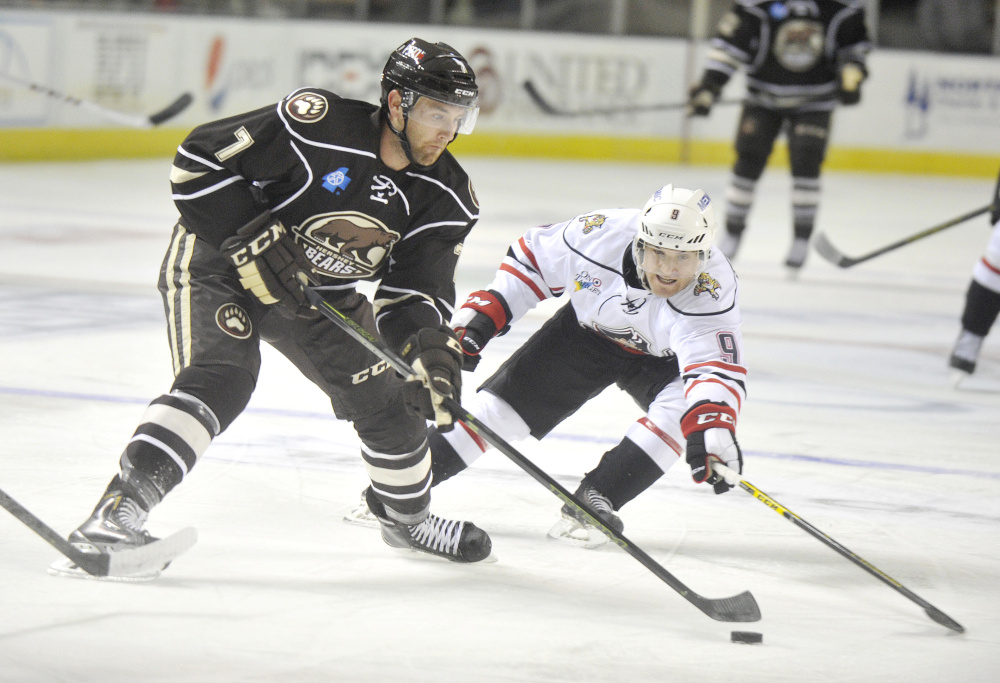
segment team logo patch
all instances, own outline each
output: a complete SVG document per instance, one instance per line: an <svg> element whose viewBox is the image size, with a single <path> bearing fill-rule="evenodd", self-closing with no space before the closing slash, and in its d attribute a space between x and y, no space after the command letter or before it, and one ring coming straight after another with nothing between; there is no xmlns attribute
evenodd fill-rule
<svg viewBox="0 0 1000 683"><path fill-rule="evenodd" d="M630 350L648 354L651 347L650 343L632 327L622 328L609 328L595 323L595 329L602 335L614 342Z"/></svg>
<svg viewBox="0 0 1000 683"><path fill-rule="evenodd" d="M395 243L400 239L400 234L387 228L383 223L362 213L346 211L321 214L312 217L293 229L294 239L300 245L318 273L329 277L357 279L375 275Z"/></svg>
<svg viewBox="0 0 1000 683"><path fill-rule="evenodd" d="M581 231L585 234L588 234L595 229L603 226L607 219L604 215L598 214L593 214L581 217L581 221L585 224Z"/></svg>
<svg viewBox="0 0 1000 683"><path fill-rule="evenodd" d="M707 292L713 299L718 300L720 295L721 286L719 282L707 273L701 272L698 276L693 292L694 296Z"/></svg>
<svg viewBox="0 0 1000 683"><path fill-rule="evenodd" d="M252 324L247 313L240 306L230 303L222 306L218 309L215 316L216 322L220 329L227 334L237 339L244 340L249 338L252 333Z"/></svg>
<svg viewBox="0 0 1000 683"><path fill-rule="evenodd" d="M807 71L814 67L820 59L823 52L824 38L822 24L816 21L805 19L793 19L782 24L778 30L774 42L773 51L776 58L781 65L790 71L799 73Z"/></svg>
<svg viewBox="0 0 1000 683"><path fill-rule="evenodd" d="M286 112L295 120L305 123L313 123L322 119L328 111L329 107L327 100L324 96L314 93L302 93L292 98L286 102L285 107Z"/></svg>

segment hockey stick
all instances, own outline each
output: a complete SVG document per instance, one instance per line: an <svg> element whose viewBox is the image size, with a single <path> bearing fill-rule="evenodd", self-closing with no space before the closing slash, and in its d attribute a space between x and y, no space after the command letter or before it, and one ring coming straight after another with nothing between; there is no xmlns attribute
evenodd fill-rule
<svg viewBox="0 0 1000 683"><path fill-rule="evenodd" d="M197 534L194 528L186 528L166 538L141 546L119 550L104 550L98 554L83 552L74 546L7 494L0 489L0 505L87 573L97 577L121 577L157 571L194 545L197 539Z"/></svg>
<svg viewBox="0 0 1000 683"><path fill-rule="evenodd" d="M192 103L194 97L189 93L184 93L165 108L148 116L136 115L129 114L106 108L93 102L81 99L61 93L39 84L12 76L4 73L0 73L0 78L7 81L91 112L112 121L134 128L144 129L156 126L178 115Z"/></svg>
<svg viewBox="0 0 1000 683"><path fill-rule="evenodd" d="M877 578L887 584L924 609L927 615L934 621L959 633L964 633L964 627L940 610L918 596L894 579L797 515L748 482L741 479L738 473L724 465L713 463L714 471L724 477L728 483L738 486L797 526Z"/></svg>
<svg viewBox="0 0 1000 683"><path fill-rule="evenodd" d="M757 622L761 617L758 605L749 590L732 597L717 599L705 598L691 590L622 534L609 527L589 511L582 502L466 410L456 400L448 398L444 405L453 415L553 493L565 503L584 515L591 524L603 532L615 543L705 614L715 620L727 622ZM324 300L321 294L305 285L306 297L327 318L406 378L414 377L416 373L411 366L355 321Z"/></svg>
<svg viewBox="0 0 1000 683"><path fill-rule="evenodd" d="M526 80L522 83L524 89L532 100L544 113L554 116L569 117L603 115L612 115L634 113L649 111L663 111L683 109L687 106L687 102L640 104L617 107L597 108L577 110L568 110L558 108L545 99L531 81ZM715 105L723 105L740 104L741 100L727 100L718 100Z"/></svg>
<svg viewBox="0 0 1000 683"><path fill-rule="evenodd" d="M923 230L910 236L862 256L854 258L846 256L832 245L824 233L816 234L813 245L817 252L826 260L841 268L846 268L871 259L923 238L937 233L993 210L995 206L991 204L974 210L935 226Z"/></svg>

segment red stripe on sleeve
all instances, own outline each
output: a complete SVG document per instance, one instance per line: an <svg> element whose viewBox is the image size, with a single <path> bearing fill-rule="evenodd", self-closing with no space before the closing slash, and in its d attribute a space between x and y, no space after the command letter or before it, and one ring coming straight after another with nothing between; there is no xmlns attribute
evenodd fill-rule
<svg viewBox="0 0 1000 683"><path fill-rule="evenodd" d="M506 264L501 264L499 270L511 274L523 282L535 293L539 300L544 300L547 298L544 294L531 279L516 269Z"/></svg>

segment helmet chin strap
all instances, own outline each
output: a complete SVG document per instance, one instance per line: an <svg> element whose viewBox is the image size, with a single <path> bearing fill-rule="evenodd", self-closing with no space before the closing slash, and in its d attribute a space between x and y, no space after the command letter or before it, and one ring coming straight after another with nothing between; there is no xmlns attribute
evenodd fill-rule
<svg viewBox="0 0 1000 683"><path fill-rule="evenodd" d="M411 164L419 170L425 171L430 169L436 164L440 157L432 164L428 165L423 165L418 163L413 156L411 146L406 133L408 122L408 112L403 108L402 113L404 122L402 130L397 130L393 125L386 111L386 122L389 128L399 141L406 157Z"/></svg>

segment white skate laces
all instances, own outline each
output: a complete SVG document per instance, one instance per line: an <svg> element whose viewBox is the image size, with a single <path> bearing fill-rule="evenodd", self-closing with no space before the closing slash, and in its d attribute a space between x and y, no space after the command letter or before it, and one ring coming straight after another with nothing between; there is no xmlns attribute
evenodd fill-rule
<svg viewBox="0 0 1000 683"><path fill-rule="evenodd" d="M418 524L408 527L411 537L420 545L434 551L450 555L458 555L459 545L464 526L464 522L439 518L431 513L425 520Z"/></svg>

